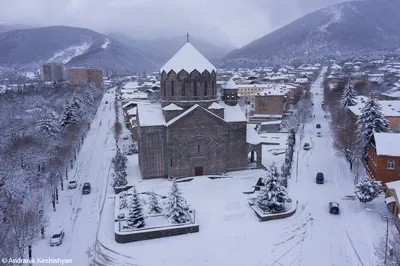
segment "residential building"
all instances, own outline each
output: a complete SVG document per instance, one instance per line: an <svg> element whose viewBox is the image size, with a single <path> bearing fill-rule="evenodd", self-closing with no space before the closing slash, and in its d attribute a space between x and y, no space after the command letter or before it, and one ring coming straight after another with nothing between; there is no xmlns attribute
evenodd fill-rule
<svg viewBox="0 0 400 266"><path fill-rule="evenodd" d="M59 82L63 81L64 77L64 66L61 64L47 63L49 64L41 64L40 67L40 73L41 81L47 82L50 81L54 81Z"/></svg>
<svg viewBox="0 0 400 266"><path fill-rule="evenodd" d="M391 182L387 182L386 185L385 198L385 202L390 212L394 215L394 220L397 228L400 232L400 181L393 181Z"/></svg>
<svg viewBox="0 0 400 266"><path fill-rule="evenodd" d="M248 127L245 115L239 105L230 106L223 101L218 101L216 86L216 68L188 41L160 70L161 78L161 103L143 104L138 104L137 115L139 154L139 162L142 178L146 179L150 178L183 177L215 174L248 168L249 164L248 158L250 153L250 161L256 161L256 166L261 166L261 139L253 127Z"/></svg>
<svg viewBox="0 0 400 266"><path fill-rule="evenodd" d="M400 180L400 134L394 133L374 133L371 139L369 144L366 165L367 172L370 177L377 180L382 182L382 184L389 182Z"/></svg>
<svg viewBox="0 0 400 266"><path fill-rule="evenodd" d="M103 79L102 70L97 68L96 68L72 67L74 68L68 68L68 80L70 85L92 84L94 84L97 88L101 87L103 83Z"/></svg>
<svg viewBox="0 0 400 266"><path fill-rule="evenodd" d="M256 94L255 97L255 114L270 115L283 115L285 111L290 107L289 99L290 89L279 89L273 88L275 89L268 89Z"/></svg>

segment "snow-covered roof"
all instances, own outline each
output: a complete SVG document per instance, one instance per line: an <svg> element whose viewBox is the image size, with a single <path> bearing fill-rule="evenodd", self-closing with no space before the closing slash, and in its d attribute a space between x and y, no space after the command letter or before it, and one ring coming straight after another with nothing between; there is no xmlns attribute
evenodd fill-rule
<svg viewBox="0 0 400 266"><path fill-rule="evenodd" d="M225 108L223 107L219 104L215 102L214 102L207 108L211 110L211 109L215 109L213 110L217 109L221 109Z"/></svg>
<svg viewBox="0 0 400 266"><path fill-rule="evenodd" d="M234 80L233 79L232 77L231 80L230 78L226 84L225 83L224 89L230 89L234 90L238 89L238 87Z"/></svg>
<svg viewBox="0 0 400 266"><path fill-rule="evenodd" d="M163 108L164 111L179 111L184 109L180 107L173 103L172 103L168 105Z"/></svg>
<svg viewBox="0 0 400 266"><path fill-rule="evenodd" d="M231 106L227 105L223 102L220 102L219 105L221 105L224 109L224 120L227 122L247 122L246 116L245 115L243 111L239 105Z"/></svg>
<svg viewBox="0 0 400 266"><path fill-rule="evenodd" d="M158 126L165 125L165 121L162 110L161 104L139 104L138 106L138 110L139 122L140 126Z"/></svg>
<svg viewBox="0 0 400 266"><path fill-rule="evenodd" d="M386 117L399 117L400 115L400 100L383 100L381 101L376 101L381 105L383 114ZM363 96L356 96L356 100L357 104L353 106L347 108L353 113L358 116L361 114L361 109L364 107L365 103L368 99L367 97Z"/></svg>
<svg viewBox="0 0 400 266"><path fill-rule="evenodd" d="M398 133L374 133L374 135L376 150L377 155L388 156L393 156L400 157L400 134Z"/></svg>
<svg viewBox="0 0 400 266"><path fill-rule="evenodd" d="M276 120L272 121L266 121L261 123L261 125L266 125L281 124L282 122L282 120Z"/></svg>
<svg viewBox="0 0 400 266"><path fill-rule="evenodd" d="M132 89L140 87L138 83L139 82L128 82L121 88L124 89Z"/></svg>
<svg viewBox="0 0 400 266"><path fill-rule="evenodd" d="M211 73L212 71L216 71L216 68L190 43L188 42L160 69L160 73L164 71L168 74L172 69L175 73L179 73L182 69L189 73L196 70L202 73L206 70Z"/></svg>
<svg viewBox="0 0 400 266"><path fill-rule="evenodd" d="M266 89L256 94L258 96L282 96L288 94L290 91L290 89L286 89L270 88L271 89Z"/></svg>
<svg viewBox="0 0 400 266"><path fill-rule="evenodd" d="M385 183L385 185L388 187L386 188L392 189L396 191L396 195L399 196L400 196L400 180L396 181L394 181Z"/></svg>
<svg viewBox="0 0 400 266"><path fill-rule="evenodd" d="M400 88L396 87L395 87L391 89L385 92L386 93L380 93L383 95L396 98L400 98Z"/></svg>
<svg viewBox="0 0 400 266"><path fill-rule="evenodd" d="M166 123L166 126L170 126L171 125L180 119L193 111L197 108L202 108L202 107L197 104L194 105L179 115L175 117ZM222 118L207 110L203 108L207 113L208 112L214 116L222 120L223 120Z"/></svg>
<svg viewBox="0 0 400 266"><path fill-rule="evenodd" d="M127 114L130 115L136 115L137 113L137 107L133 107L135 108L132 108L128 110L127 109Z"/></svg>
<svg viewBox="0 0 400 266"><path fill-rule="evenodd" d="M385 198L385 203L388 204L395 202L396 202L395 198L392 196Z"/></svg>
<svg viewBox="0 0 400 266"><path fill-rule="evenodd" d="M246 142L250 144L256 145L261 143L262 141L261 137L259 135L256 131L254 127L255 126L251 124L247 124L246 138Z"/></svg>

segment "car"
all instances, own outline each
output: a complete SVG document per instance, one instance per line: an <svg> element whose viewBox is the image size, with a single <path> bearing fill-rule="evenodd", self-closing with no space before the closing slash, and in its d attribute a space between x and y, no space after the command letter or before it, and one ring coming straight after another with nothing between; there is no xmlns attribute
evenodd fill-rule
<svg viewBox="0 0 400 266"><path fill-rule="evenodd" d="M309 143L304 143L303 148L305 150L310 150L310 148L311 148Z"/></svg>
<svg viewBox="0 0 400 266"><path fill-rule="evenodd" d="M82 193L83 194L90 194L91 190L91 186L90 183L87 182L83 184Z"/></svg>
<svg viewBox="0 0 400 266"><path fill-rule="evenodd" d="M77 183L74 179L72 182L71 180L68 184L68 189L73 189L77 188Z"/></svg>
<svg viewBox="0 0 400 266"><path fill-rule="evenodd" d="M59 232L61 233L55 234L50 238L50 246L58 246L62 244L64 236L64 231L62 230Z"/></svg>
<svg viewBox="0 0 400 266"><path fill-rule="evenodd" d="M316 124L316 128L319 129L321 128L321 125L320 124Z"/></svg>
<svg viewBox="0 0 400 266"><path fill-rule="evenodd" d="M322 133L321 132L317 132L316 136L318 137L322 137Z"/></svg>
<svg viewBox="0 0 400 266"><path fill-rule="evenodd" d="M105 101L105 104L108 104L108 101Z"/></svg>
<svg viewBox="0 0 400 266"><path fill-rule="evenodd" d="M322 172L318 172L316 176L316 183L319 184L324 184L324 174Z"/></svg>
<svg viewBox="0 0 400 266"><path fill-rule="evenodd" d="M339 206L340 205L336 202L330 202L329 205L329 212L332 214L338 215L340 211Z"/></svg>

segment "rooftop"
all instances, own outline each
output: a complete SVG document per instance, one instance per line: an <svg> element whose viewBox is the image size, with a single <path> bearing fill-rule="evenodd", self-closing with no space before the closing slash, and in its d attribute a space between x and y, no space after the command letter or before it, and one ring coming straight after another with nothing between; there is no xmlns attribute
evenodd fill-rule
<svg viewBox="0 0 400 266"><path fill-rule="evenodd" d="M224 109L224 107L223 107L219 104L215 102L214 102L207 108L211 110L211 109L215 109L213 110L218 109Z"/></svg>
<svg viewBox="0 0 400 266"><path fill-rule="evenodd" d="M263 141L262 140L260 136L256 131L254 127L255 126L251 124L247 124L246 139L247 143L255 145L259 144Z"/></svg>
<svg viewBox="0 0 400 266"><path fill-rule="evenodd" d="M400 180L396 181L394 181L385 183L385 184L389 189L393 189L395 190L397 195L400 195Z"/></svg>
<svg viewBox="0 0 400 266"><path fill-rule="evenodd" d="M399 117L400 115L400 100L381 100L377 102L381 105L383 113L385 117ZM353 106L347 108L353 113L358 116L361 114L361 109L364 107L365 103L368 99L367 97L363 96L356 96L356 100L357 104Z"/></svg>
<svg viewBox="0 0 400 266"><path fill-rule="evenodd" d="M162 109L166 111L179 111L184 109L180 107L173 103L172 103L168 105L163 108Z"/></svg>
<svg viewBox="0 0 400 266"><path fill-rule="evenodd" d="M148 126L163 126L165 125L165 121L162 110L161 104L138 104L138 115L141 127Z"/></svg>
<svg viewBox="0 0 400 266"><path fill-rule="evenodd" d="M223 88L226 89L230 89L234 90L238 89L238 87L233 79L233 78L229 79L228 81Z"/></svg>
<svg viewBox="0 0 400 266"><path fill-rule="evenodd" d="M165 71L168 74L171 70L178 74L182 70L184 70L189 73L190 73L196 70L202 73L206 70L211 73L212 71L216 71L216 68L190 43L188 41L159 71L161 72Z"/></svg>
<svg viewBox="0 0 400 266"><path fill-rule="evenodd" d="M243 111L239 105L231 106L227 105L223 102L219 102L219 105L224 108L224 120L227 122L247 122L246 116L245 115Z"/></svg>
<svg viewBox="0 0 400 266"><path fill-rule="evenodd" d="M398 133L374 133L374 135L376 150L377 155L390 156L400 157L400 134Z"/></svg>

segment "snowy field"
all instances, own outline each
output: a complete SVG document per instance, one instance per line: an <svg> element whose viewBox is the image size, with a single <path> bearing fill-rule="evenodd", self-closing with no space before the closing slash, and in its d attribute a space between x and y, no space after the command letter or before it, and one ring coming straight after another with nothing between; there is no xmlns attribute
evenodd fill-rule
<svg viewBox="0 0 400 266"><path fill-rule="evenodd" d="M196 221L200 226L200 232L191 234L118 245L114 240L114 194L109 184L110 161L115 152L115 144L112 134L111 127L114 121L114 107L104 104L105 99L112 102L114 94L105 94L104 98L87 137L74 169L79 186L77 190L60 192L61 197L57 212L52 215L51 222L46 239L41 241L34 252L34 257L71 258L74 265L96 265L185 266L189 265L214 266L296 265L313 266L333 265L338 266L377 266L374 249L377 240L384 236L385 223L380 217L380 212L387 212L383 196L368 204L368 212L362 204L348 196L354 196L354 175L349 170L349 166L343 159L336 157L330 134L329 121L323 118L325 113L320 106L322 99L322 76L311 89L314 94L314 113L316 117L306 128L306 136L311 144L311 150L305 151L300 148L297 140L292 176L289 182L289 196L299 200L299 207L296 213L289 218L260 223L246 200L253 195L242 194L249 190L259 176L264 174L262 170L249 170L230 173L231 178L217 179L212 180L206 177L197 177L192 181L178 184L191 208L196 210ZM155 191L159 194L166 195L172 183L164 179L144 181L140 179L137 163L137 155L130 155L128 159L128 173L129 183L135 184L138 191ZM263 146L264 155L263 163L266 167L274 160L279 168L284 155L274 155L268 151L272 146ZM62 228L65 232L65 241L60 247L49 247L49 236ZM329 201L337 201L340 205L341 214L337 216L329 214L328 205ZM92 194L81 196L80 185L85 181L92 182ZM319 186L315 182L315 175L320 171L325 174L325 184ZM324 135L319 138L315 136L318 130ZM321 129L314 128L316 123L321 124Z"/></svg>

